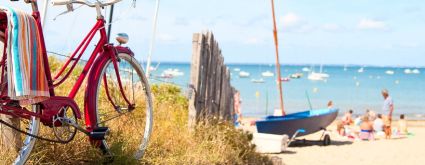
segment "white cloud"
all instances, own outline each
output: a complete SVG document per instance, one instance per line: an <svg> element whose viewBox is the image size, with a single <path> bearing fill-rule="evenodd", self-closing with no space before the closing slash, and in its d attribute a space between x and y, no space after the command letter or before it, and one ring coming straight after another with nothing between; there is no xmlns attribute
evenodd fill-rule
<svg viewBox="0 0 425 165"><path fill-rule="evenodd" d="M388 25L383 21L380 21L372 19L366 19L368 18L360 20L357 27L362 30L386 30L388 29Z"/></svg>
<svg viewBox="0 0 425 165"><path fill-rule="evenodd" d="M301 18L297 15L294 13L291 12L285 15L280 18L280 22L283 26L290 27L298 26L301 22Z"/></svg>
<svg viewBox="0 0 425 165"><path fill-rule="evenodd" d="M284 29L283 30L283 31L299 33L305 33L309 32L314 31L316 27L313 26L303 19L303 18L296 14L292 12L290 12L285 15L279 18L279 27Z"/></svg>

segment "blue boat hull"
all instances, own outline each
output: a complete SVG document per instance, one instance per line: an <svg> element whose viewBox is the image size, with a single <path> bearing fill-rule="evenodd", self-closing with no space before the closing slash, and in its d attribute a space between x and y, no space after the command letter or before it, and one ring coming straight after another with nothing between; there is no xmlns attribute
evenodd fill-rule
<svg viewBox="0 0 425 165"><path fill-rule="evenodd" d="M299 129L303 129L304 131L299 133L297 136L301 136L311 134L317 132L330 125L336 118L338 114L338 109L321 109L319 110L312 110L296 113L291 114L284 116L269 116L264 119L256 121L257 132L259 133L276 134L281 135L285 134L292 137L295 132Z"/></svg>

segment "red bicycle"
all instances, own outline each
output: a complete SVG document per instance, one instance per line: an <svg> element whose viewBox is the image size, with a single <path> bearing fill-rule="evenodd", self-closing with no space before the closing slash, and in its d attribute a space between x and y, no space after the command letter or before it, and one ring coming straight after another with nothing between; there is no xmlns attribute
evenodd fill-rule
<svg viewBox="0 0 425 165"><path fill-rule="evenodd" d="M97 9L97 22L56 75L52 78L40 23L40 15L37 4L37 0L25 0L25 2L32 5L32 14L40 28L43 55L44 67L51 97L46 101L28 106L22 106L15 100L11 100L3 91L0 96L0 133L2 137L0 141L0 152L16 153L13 158L2 162L14 161L15 164L24 164L29 156L36 140L39 139L59 143L67 143L72 141L78 130L88 136L91 144L101 149L105 154L113 155L110 145L115 145L114 141L120 141L120 151L134 154L134 159L140 159L143 155L148 143L152 129L152 112L153 108L150 87L141 66L134 57L134 53L128 48L120 45L126 43L129 38L125 35L118 38L119 46L109 44L105 27L106 22L101 12L102 8L119 2L122 0L108 0L104 2L96 1L92 3L86 0L53 0L52 5L66 5L81 4ZM55 89L68 80L92 40L97 33L100 37L81 73L67 96L55 96ZM84 125L80 126L77 121L83 118L80 113L80 109L74 99L85 81L87 82L84 100ZM1 63L1 88L4 92L7 81L4 77L7 72L7 55L4 51ZM8 29L5 25L7 18L0 11L0 32L4 34ZM41 127L41 123L53 132L54 136L43 136L39 134ZM6 36L2 36L0 41L4 42ZM2 44L7 48L7 43Z"/></svg>

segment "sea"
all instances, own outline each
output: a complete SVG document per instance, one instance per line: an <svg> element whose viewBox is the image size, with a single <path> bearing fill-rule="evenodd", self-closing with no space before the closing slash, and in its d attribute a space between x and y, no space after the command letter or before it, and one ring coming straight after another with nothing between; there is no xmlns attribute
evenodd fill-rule
<svg viewBox="0 0 425 165"><path fill-rule="evenodd" d="M351 109L356 115L364 114L367 110L371 110L377 113L383 113L382 108L384 99L381 94L382 89L387 89L394 102L395 109L394 114L397 115L404 114L411 120L425 120L425 68L391 67L364 66L324 65L321 66L323 73L329 74L329 78L323 81L312 81L307 78L309 73L302 70L309 69L319 73L320 65L281 65L282 77L289 77L289 75L296 73L303 73L302 77L298 79L291 79L282 83L285 113L292 113L312 109L327 108L327 102L332 101L335 107L340 110L340 115ZM275 109L279 109L279 95L276 77L262 77L262 73L268 71L275 73L275 65L269 64L227 64L231 72L231 83L241 94L242 112L245 117L261 117L273 114ZM170 83L181 87L185 92L190 80L190 63L155 63L151 66L157 66L156 70L151 73L157 76L162 74L166 69L178 69L183 75L165 79L154 78L150 81L153 83ZM406 69L412 70L416 69L421 73L415 74L405 74ZM240 71L248 72L251 76L244 78L239 76ZM257 80L262 78L264 83L256 83L252 82L253 78ZM363 67L363 72L358 71Z"/></svg>

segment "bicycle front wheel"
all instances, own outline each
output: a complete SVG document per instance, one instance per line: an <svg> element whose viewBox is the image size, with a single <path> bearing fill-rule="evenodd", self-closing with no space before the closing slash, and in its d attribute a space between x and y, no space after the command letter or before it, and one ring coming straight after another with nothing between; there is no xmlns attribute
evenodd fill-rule
<svg viewBox="0 0 425 165"><path fill-rule="evenodd" d="M88 99L94 100L88 102L93 104L89 104L90 109L95 111L97 127L108 127L110 131L103 141L101 141L100 146L102 150L113 155L115 159L120 157L125 161L131 156L137 160L142 157L147 147L151 132L153 119L152 116L152 101L150 89L147 79L140 65L135 58L128 54L123 53L119 53L117 57L117 63L118 69L115 69L114 64L111 59L105 60L100 65L100 71L94 79L95 84L88 84L95 87L94 93L88 92Z"/></svg>

